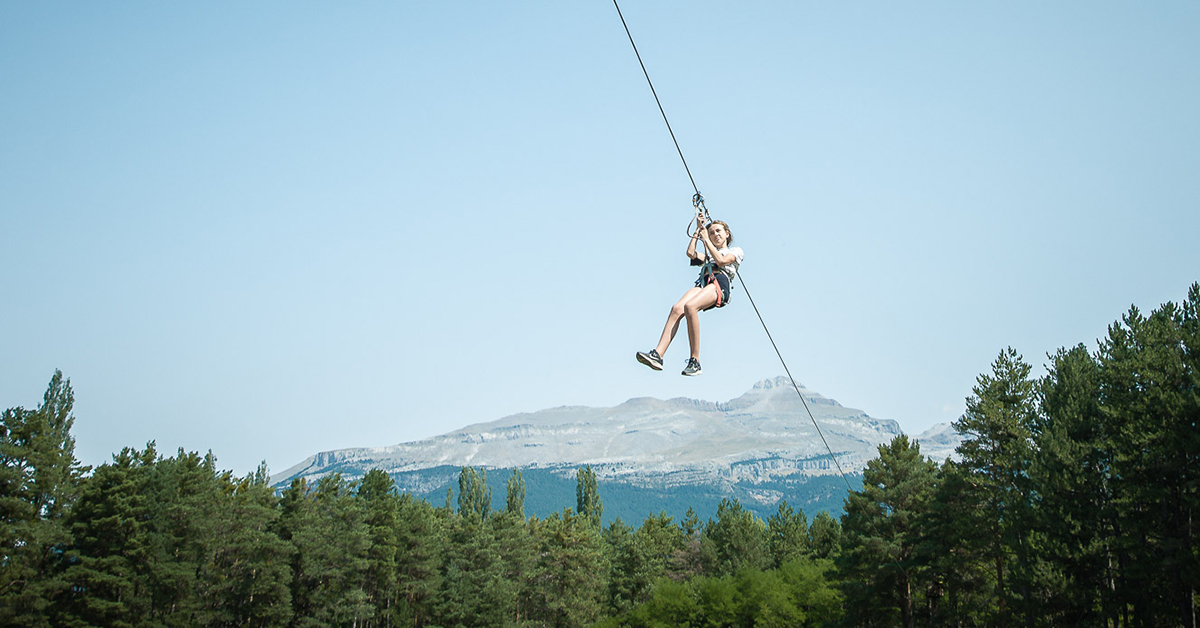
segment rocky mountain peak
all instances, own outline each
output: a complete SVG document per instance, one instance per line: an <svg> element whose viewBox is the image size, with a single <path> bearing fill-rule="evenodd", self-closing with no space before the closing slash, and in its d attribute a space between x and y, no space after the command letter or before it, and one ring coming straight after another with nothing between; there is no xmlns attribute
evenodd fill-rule
<svg viewBox="0 0 1200 628"><path fill-rule="evenodd" d="M757 482L790 475L812 476L832 473L828 453L814 426L817 422L844 470L857 471L877 454L876 447L902 433L896 421L875 418L802 387L803 403L786 376L762 380L741 396L726 403L683 398L664 400L637 397L611 408L567 406L508 416L497 420L469 425L437 437L385 447L347 449L319 453L274 477L272 482L286 482L297 476L314 477L337 469L350 479L375 468L394 474L438 467L531 468L555 469L590 464L602 475L638 482L729 482L735 475L741 481ZM929 435L933 451L921 448L927 455L944 457L954 450L959 435L940 428Z"/></svg>

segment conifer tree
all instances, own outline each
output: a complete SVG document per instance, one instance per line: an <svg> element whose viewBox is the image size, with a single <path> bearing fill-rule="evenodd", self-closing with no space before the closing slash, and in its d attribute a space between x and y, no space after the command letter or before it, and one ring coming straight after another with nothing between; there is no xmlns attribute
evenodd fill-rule
<svg viewBox="0 0 1200 628"><path fill-rule="evenodd" d="M76 495L81 476L85 471L74 457L74 438L70 433L74 420L72 412L74 397L69 381L56 369L38 409L31 411L19 407L5 410L0 421L0 624L35 626L48 625L48 608L65 589L65 583L55 576L63 552L72 540L64 520Z"/></svg>
<svg viewBox="0 0 1200 628"><path fill-rule="evenodd" d="M704 574L706 567L704 552L703 527L693 507L689 507L679 525L679 529L683 536L683 547L676 552L671 561L671 578L685 579Z"/></svg>
<svg viewBox="0 0 1200 628"><path fill-rule="evenodd" d="M200 587L200 570L217 542L216 513L223 505L224 488L218 479L215 459L211 453L204 456L180 449L174 457L161 457L150 466L145 490L149 507L148 522L149 569L146 578L152 602L149 620L178 625L196 625L202 602L197 594Z"/></svg>
<svg viewBox="0 0 1200 628"><path fill-rule="evenodd" d="M849 493L842 522L842 553L838 560L840 574L844 582L849 614L860 624L869 625L880 620L909 628L915 626L914 589L920 590L924 570L914 556L921 537L917 519L931 502L936 476L936 466L921 455L918 443L901 434L886 445L879 445L879 457L869 461L863 475L863 490Z"/></svg>
<svg viewBox="0 0 1200 628"><path fill-rule="evenodd" d="M766 525L751 512L745 509L738 500L723 499L718 506L715 520L710 518L704 529L701 546L708 574L719 576L735 574L745 568L764 569L770 567L773 561L768 542Z"/></svg>
<svg viewBox="0 0 1200 628"><path fill-rule="evenodd" d="M251 475L235 480L226 471L217 478L223 497L213 513L213 534L199 567L197 593L199 608L195 616L195 624L202 626L286 626L292 618L290 583L292 576L290 566L291 546L276 535L273 526L279 515L274 492L268 484L269 475L264 461Z"/></svg>
<svg viewBox="0 0 1200 628"><path fill-rule="evenodd" d="M1112 502L1109 489L1111 464L1106 421L1101 405L1099 364L1082 344L1068 350L1063 348L1051 357L1047 375L1039 382L1041 413L1035 428L1035 449L1029 477L1039 497L1034 505L1031 545L1035 548L1035 572L1038 576L1035 594L1040 616L1050 623L1097 624L1104 615L1112 616L1113 597L1106 592L1112 589L1111 556L1107 548L1112 516Z"/></svg>
<svg viewBox="0 0 1200 628"><path fill-rule="evenodd" d="M794 511L785 499L779 505L776 513L769 517L767 521L769 544L775 567L778 567L789 561L809 555L810 551L808 540L808 522L803 510Z"/></svg>
<svg viewBox="0 0 1200 628"><path fill-rule="evenodd" d="M292 589L293 625L298 627L360 624L372 617L374 610L367 600L363 582L368 562L369 532L361 502L353 497L349 486L337 472L320 478L312 491L303 479L298 479L281 495L280 537L290 541L294 548Z"/></svg>
<svg viewBox="0 0 1200 628"><path fill-rule="evenodd" d="M955 429L968 438L957 449L962 459L961 467L970 477L971 493L982 517L987 517L973 542L984 551L994 569L997 612L991 622L1002 628L1008 624L1014 600L1020 599L1027 614L1035 611L1029 588L1030 552L1028 542L1031 502L1031 488L1028 480L1032 449L1032 430L1037 420L1036 385L1029 377L1031 367L1011 348L1006 348L993 363L991 374L980 375L966 404L966 412L954 424Z"/></svg>
<svg viewBox="0 0 1200 628"><path fill-rule="evenodd" d="M435 610L439 624L469 627L482 627L500 625L517 615L518 591L514 583L506 581L504 560L496 531L481 514L482 492L475 483L482 481L482 476L463 471L462 477L471 478L466 484L460 479L460 513L450 520L445 551L444 573ZM463 494L473 497L463 500Z"/></svg>
<svg viewBox="0 0 1200 628"><path fill-rule="evenodd" d="M926 584L924 592L925 606L916 613L931 625L983 626L996 614L994 575L993 566L985 554L987 548L979 543L977 530L987 529L987 514L979 508L969 473L951 460L946 460L938 470L932 498L919 519L918 529L923 530L914 558L927 569Z"/></svg>
<svg viewBox="0 0 1200 628"><path fill-rule="evenodd" d="M635 542L634 532L619 516L605 528L603 536L610 564L609 585L609 611L618 614L629 611L634 605L644 601L643 597L648 590L651 583L647 567L647 558L644 552L645 548Z"/></svg>
<svg viewBox="0 0 1200 628"><path fill-rule="evenodd" d="M530 619L548 625L570 627L591 625L599 618L605 606L608 588L607 578L609 570L600 529L593 523L593 519L577 515L569 509L551 515L538 529L539 555L534 586L536 612Z"/></svg>
<svg viewBox="0 0 1200 628"><path fill-rule="evenodd" d="M1111 435L1113 503L1116 529L1121 532L1113 547L1120 567L1116 596L1134 623L1146 625L1196 625L1196 595L1200 580L1200 558L1196 549L1196 516L1200 501L1200 375L1200 286L1193 284L1182 307L1168 302L1144 318L1134 307L1118 324L1114 324L1100 347L1101 397Z"/></svg>
<svg viewBox="0 0 1200 628"><path fill-rule="evenodd" d="M809 545L815 558L834 559L840 551L842 532L840 522L827 512L823 510L818 513L809 528Z"/></svg>
<svg viewBox="0 0 1200 628"><path fill-rule="evenodd" d="M393 481L386 473L378 469L370 469L359 482L356 496L362 503L368 530L369 544L366 557L367 566L364 581L364 590L368 603L374 608L373 617L363 628L378 626L389 628L403 620L398 616L400 601L400 589L398 583L399 550L398 498L393 489Z"/></svg>
<svg viewBox="0 0 1200 628"><path fill-rule="evenodd" d="M399 615L404 622L419 627L429 625L434 619L434 599L441 586L446 542L445 519L426 501L413 498L411 494L404 493L400 496L397 506L397 572L402 604Z"/></svg>
<svg viewBox="0 0 1200 628"><path fill-rule="evenodd" d="M673 524L672 517L668 516L664 510L656 515L648 516L635 533L635 541L644 554L650 581L665 576L675 578L684 577L689 571L686 564L680 562L688 546L688 539L681 527Z"/></svg>
<svg viewBox="0 0 1200 628"><path fill-rule="evenodd" d="M71 586L56 613L64 625L137 625L148 622L153 603L149 581L154 548L151 498L147 489L152 468L159 457L152 441L143 452L127 448L114 455L111 463L101 465L82 483L80 495L69 517L74 543L68 554L64 580Z"/></svg>
<svg viewBox="0 0 1200 628"><path fill-rule="evenodd" d="M526 621L535 611L533 604L534 595L532 589L537 558L537 545L532 533L532 529L520 508L513 511L506 510L493 515L488 522L499 547L501 564L501 582L506 600L510 598L515 600L508 607L512 615L509 619L516 624ZM523 481L520 481L521 491L523 499Z"/></svg>

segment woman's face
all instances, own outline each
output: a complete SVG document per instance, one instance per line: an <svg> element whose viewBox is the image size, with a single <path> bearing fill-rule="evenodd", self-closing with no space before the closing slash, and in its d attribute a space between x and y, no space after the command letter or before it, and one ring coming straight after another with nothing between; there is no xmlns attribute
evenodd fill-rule
<svg viewBox="0 0 1200 628"><path fill-rule="evenodd" d="M713 243L719 248L723 248L726 242L728 235L723 225L715 223L708 227L709 236Z"/></svg>

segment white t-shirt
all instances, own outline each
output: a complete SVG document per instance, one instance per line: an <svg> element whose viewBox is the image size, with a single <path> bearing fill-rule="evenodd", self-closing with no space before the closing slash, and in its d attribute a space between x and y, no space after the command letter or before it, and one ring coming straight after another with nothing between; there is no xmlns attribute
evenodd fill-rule
<svg viewBox="0 0 1200 628"><path fill-rule="evenodd" d="M725 273L728 277L732 286L732 281L736 276L738 269L744 258L744 251L739 247L726 247L718 250L718 255L725 255L730 254L734 256L735 260L723 266L718 266L715 261L711 260L706 262L706 266L710 265L715 268ZM708 268L703 268L702 273L707 272Z"/></svg>

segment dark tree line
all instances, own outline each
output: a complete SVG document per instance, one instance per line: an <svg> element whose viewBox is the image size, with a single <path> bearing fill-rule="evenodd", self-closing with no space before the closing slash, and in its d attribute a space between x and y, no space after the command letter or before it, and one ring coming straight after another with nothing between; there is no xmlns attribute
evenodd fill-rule
<svg viewBox="0 0 1200 628"><path fill-rule="evenodd" d="M71 385L56 372L38 409L6 409L0 431L0 626L581 626L1195 626L1200 557L1195 535L1200 464L1200 287L1193 285L1183 305L1168 303L1144 317L1135 308L1110 328L1094 354L1081 345L1056 352L1039 379L1019 354L1008 348L979 379L955 428L968 437L953 459L939 465L921 455L919 444L903 436L881 447L863 473L863 489L848 494L840 521L822 511L812 519L786 502L764 521L735 501L722 501L713 518L650 516L635 527L619 519L604 527L596 476L588 466L577 470L576 504L544 519L524 515L525 483L519 471L508 477L504 510L494 510L485 470L464 467L441 507L396 491L390 478L377 469L352 482L334 474L273 490L264 467L244 478L218 469L211 455L126 449L95 470L81 467L74 456Z"/></svg>
<svg viewBox="0 0 1200 628"><path fill-rule="evenodd" d="M864 488L847 499L838 572L846 598L846 622L856 625L1059 626L1197 626L1200 560L1195 521L1200 505L1200 286L1193 284L1183 305L1167 303L1145 317L1135 308L1111 326L1094 355L1081 345L1051 354L1044 378L1030 378L1031 366L1010 348L1000 353L988 374L981 375L955 428L968 437L952 460L938 467L920 456L918 445L902 437L884 447L864 472Z"/></svg>

